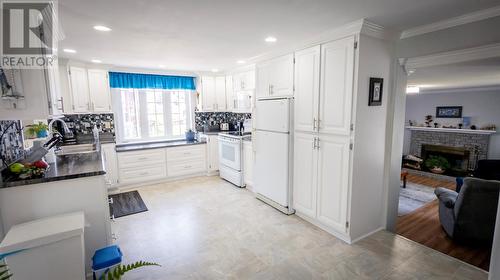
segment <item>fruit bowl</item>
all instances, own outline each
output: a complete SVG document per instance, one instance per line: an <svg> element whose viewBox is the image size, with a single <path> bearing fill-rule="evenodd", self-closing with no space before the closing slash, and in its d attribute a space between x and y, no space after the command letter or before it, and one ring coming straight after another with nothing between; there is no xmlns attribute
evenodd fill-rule
<svg viewBox="0 0 500 280"><path fill-rule="evenodd" d="M49 166L44 160L40 160L33 163L22 163L18 162L14 163L9 166L9 170L12 176L12 178L24 180L25 179L36 178L40 178L44 176L46 171L48 170Z"/></svg>

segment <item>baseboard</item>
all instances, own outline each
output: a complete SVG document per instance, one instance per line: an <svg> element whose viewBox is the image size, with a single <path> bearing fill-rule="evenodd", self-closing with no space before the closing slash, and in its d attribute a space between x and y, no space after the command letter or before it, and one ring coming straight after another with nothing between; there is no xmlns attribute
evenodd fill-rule
<svg viewBox="0 0 500 280"><path fill-rule="evenodd" d="M374 234L382 230L384 230L384 227L380 227L376 229L353 240L352 241L351 243L353 244L372 235L373 234Z"/></svg>
<svg viewBox="0 0 500 280"><path fill-rule="evenodd" d="M295 214L302 219L315 226L327 232L337 238L348 244L352 244L353 243L350 238L350 237L331 228L311 218L306 215L301 213L298 211L296 211Z"/></svg>
<svg viewBox="0 0 500 280"><path fill-rule="evenodd" d="M273 207L274 208L287 215L291 215L295 213L295 210L292 209L287 207L283 207L283 206L260 194L259 193L255 193L256 198Z"/></svg>
<svg viewBox="0 0 500 280"><path fill-rule="evenodd" d="M180 176L162 178L162 179L128 184L120 184L116 185L116 191L115 191L109 192L111 193L109 194L122 192L124 190L134 189L146 186L175 181L191 178L198 177L209 177L206 172L201 172L196 173ZM212 176L216 176L214 175L209 175Z"/></svg>

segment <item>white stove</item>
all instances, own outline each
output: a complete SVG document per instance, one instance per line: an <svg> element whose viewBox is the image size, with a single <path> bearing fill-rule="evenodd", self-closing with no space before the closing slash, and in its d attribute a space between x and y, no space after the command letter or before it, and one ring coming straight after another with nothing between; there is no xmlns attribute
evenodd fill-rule
<svg viewBox="0 0 500 280"><path fill-rule="evenodd" d="M219 169L220 177L230 182L239 187L244 187L243 168L243 156L242 158L243 150L243 139L251 137L251 133L243 132L224 132L218 134L219 152Z"/></svg>

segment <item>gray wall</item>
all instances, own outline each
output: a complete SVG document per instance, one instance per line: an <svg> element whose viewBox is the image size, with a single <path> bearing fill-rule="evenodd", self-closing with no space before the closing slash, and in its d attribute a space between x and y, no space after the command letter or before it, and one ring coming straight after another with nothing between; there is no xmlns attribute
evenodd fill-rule
<svg viewBox="0 0 500 280"><path fill-rule="evenodd" d="M413 95L407 95L406 102L406 123L410 120L423 124L425 115L435 115L435 110L436 106L463 106L463 116L468 116L472 117L472 123L479 127L488 124L495 124L498 132L500 129L500 89L496 90L481 92L461 92L417 94ZM488 158L492 158L500 159L500 132L490 136ZM410 147L410 138L411 134L409 130L405 130L405 139L403 153L408 154ZM436 119L435 121L441 124L446 124L455 125L461 122L462 119Z"/></svg>

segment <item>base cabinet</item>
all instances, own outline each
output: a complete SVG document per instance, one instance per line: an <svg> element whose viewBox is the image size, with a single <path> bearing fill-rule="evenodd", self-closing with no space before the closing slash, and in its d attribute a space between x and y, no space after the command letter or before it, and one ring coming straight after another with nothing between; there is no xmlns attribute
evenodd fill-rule
<svg viewBox="0 0 500 280"><path fill-rule="evenodd" d="M248 188L252 188L254 183L253 182L253 178L254 158L254 154L253 150L252 143L251 141L243 141L243 157L244 183L247 187Z"/></svg>
<svg viewBox="0 0 500 280"><path fill-rule="evenodd" d="M114 143L110 143L108 144L102 144L101 147L101 151L103 154L104 161L106 172L105 179L106 177L106 182L108 186L108 188L112 187L118 184L118 172L117 157L115 149L115 145Z"/></svg>
<svg viewBox="0 0 500 280"><path fill-rule="evenodd" d="M213 174L218 172L219 170L219 152L218 135L211 135L203 134L200 138L205 140L207 143L206 155L207 161L207 171L209 174Z"/></svg>

